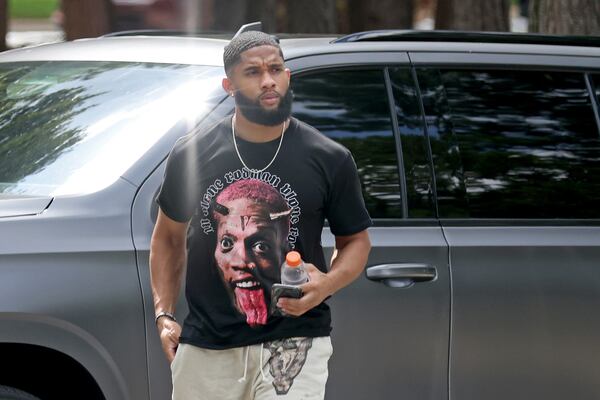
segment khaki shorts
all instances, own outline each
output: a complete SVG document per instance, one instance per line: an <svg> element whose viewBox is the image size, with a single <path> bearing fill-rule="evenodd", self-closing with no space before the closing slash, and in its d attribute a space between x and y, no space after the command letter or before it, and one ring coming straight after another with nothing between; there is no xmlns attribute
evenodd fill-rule
<svg viewBox="0 0 600 400"><path fill-rule="evenodd" d="M323 400L328 373L328 363L333 351L330 336L313 338L297 337L273 341L255 345L222 350L214 350L202 348L187 344L180 344L171 367L173 383L173 400L271 400L275 399L296 400Z"/></svg>

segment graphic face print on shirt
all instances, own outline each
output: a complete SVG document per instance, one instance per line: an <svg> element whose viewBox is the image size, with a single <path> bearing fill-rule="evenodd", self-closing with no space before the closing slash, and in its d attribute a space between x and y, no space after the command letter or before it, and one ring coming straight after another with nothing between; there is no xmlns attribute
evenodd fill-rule
<svg viewBox="0 0 600 400"><path fill-rule="evenodd" d="M215 196L211 204L212 218L216 235L216 244L214 252L215 260L224 284L231 297L233 305L238 312L245 316L246 322L253 327L267 324L271 285L280 281L280 267L287 253L293 246L289 243L292 220L292 209L280 192L270 184L257 179L243 179L232 183Z"/></svg>

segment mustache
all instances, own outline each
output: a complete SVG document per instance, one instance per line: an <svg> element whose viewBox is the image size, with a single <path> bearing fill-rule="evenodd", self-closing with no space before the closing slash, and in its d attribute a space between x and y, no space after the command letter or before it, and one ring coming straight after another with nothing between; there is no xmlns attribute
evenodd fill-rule
<svg viewBox="0 0 600 400"><path fill-rule="evenodd" d="M270 97L274 95L279 98L283 97L282 96L279 92L275 91L268 91L259 96L259 99L262 99L266 97Z"/></svg>

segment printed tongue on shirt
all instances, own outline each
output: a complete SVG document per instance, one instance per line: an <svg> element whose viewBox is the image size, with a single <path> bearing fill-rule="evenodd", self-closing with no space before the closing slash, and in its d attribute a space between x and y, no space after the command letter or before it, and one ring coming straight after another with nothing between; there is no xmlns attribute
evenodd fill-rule
<svg viewBox="0 0 600 400"><path fill-rule="evenodd" d="M255 290L236 287L235 290L235 295L239 304L246 316L246 321L250 326L265 325L267 321L267 308L263 289Z"/></svg>

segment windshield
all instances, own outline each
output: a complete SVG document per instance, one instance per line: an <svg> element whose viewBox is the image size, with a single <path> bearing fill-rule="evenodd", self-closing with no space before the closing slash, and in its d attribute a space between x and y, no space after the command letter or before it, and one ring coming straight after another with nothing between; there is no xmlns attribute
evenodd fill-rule
<svg viewBox="0 0 600 400"><path fill-rule="evenodd" d="M218 67L142 63L54 61L50 62L0 63L0 198L66 195L90 193L108 186L118 178L174 125L183 119L187 120L191 128L223 95L221 84L223 69Z"/></svg>

